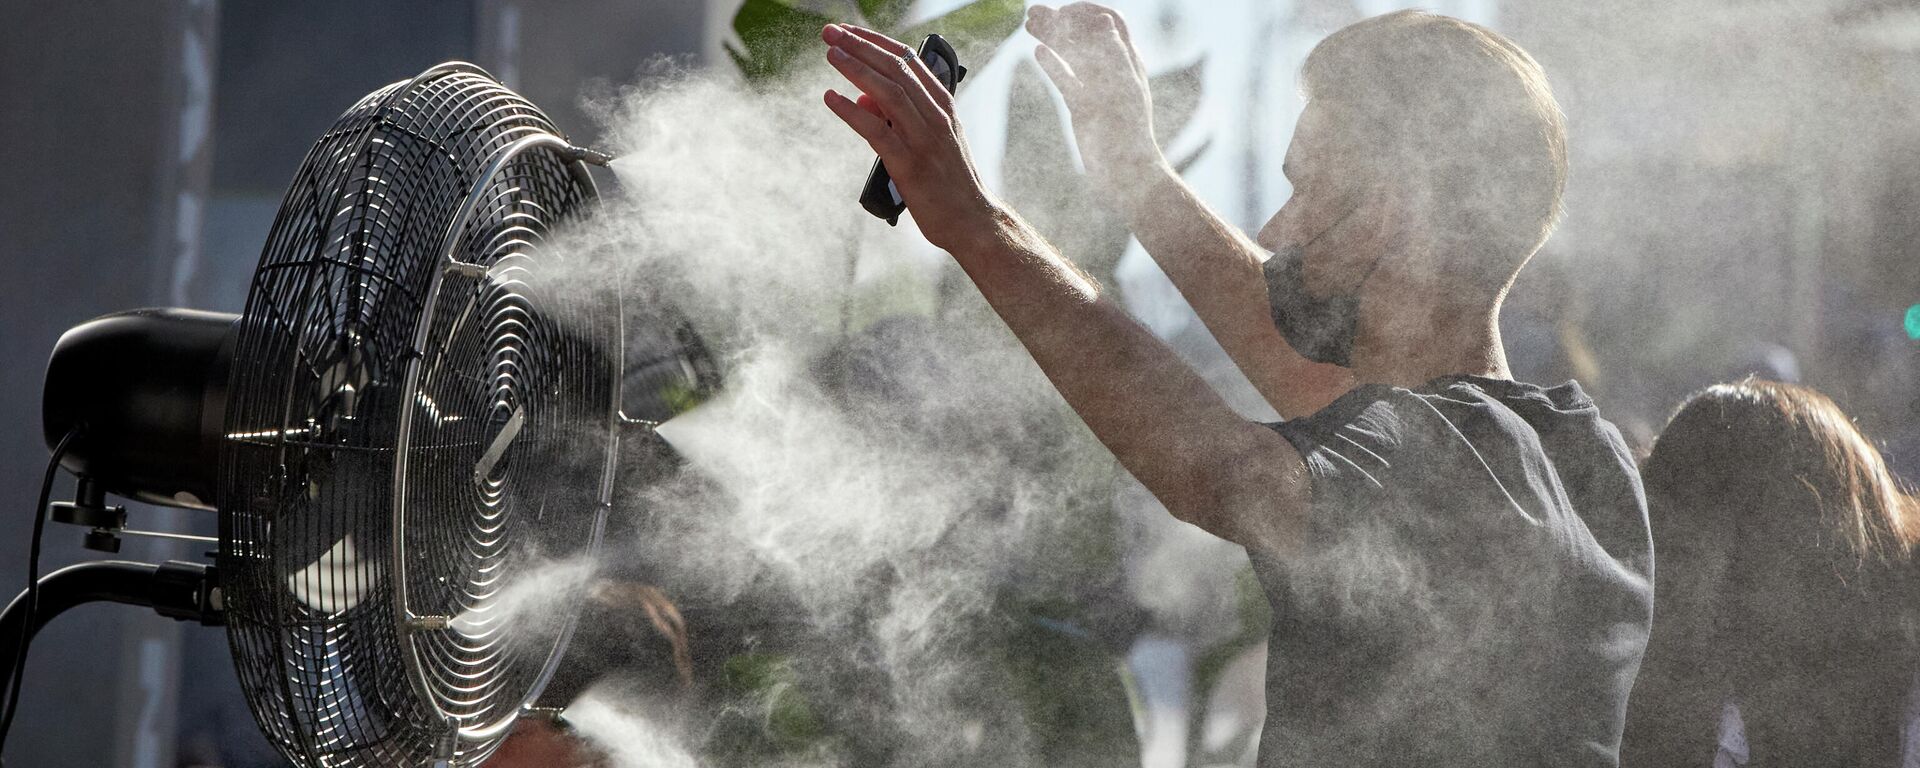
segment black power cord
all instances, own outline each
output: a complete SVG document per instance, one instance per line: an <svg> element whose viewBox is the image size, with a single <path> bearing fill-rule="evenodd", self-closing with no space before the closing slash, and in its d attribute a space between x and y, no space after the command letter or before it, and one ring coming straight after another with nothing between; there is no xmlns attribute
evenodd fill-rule
<svg viewBox="0 0 1920 768"><path fill-rule="evenodd" d="M4 754L4 747L17 711L23 673L35 625L33 619L37 614L39 591L40 562L43 538L53 484L63 458L70 444L81 433L81 427L77 426L67 432L55 446L45 474L35 510L29 557L29 574L27 592L27 619L23 622L18 652L12 662L4 713L0 715L0 754Z"/></svg>

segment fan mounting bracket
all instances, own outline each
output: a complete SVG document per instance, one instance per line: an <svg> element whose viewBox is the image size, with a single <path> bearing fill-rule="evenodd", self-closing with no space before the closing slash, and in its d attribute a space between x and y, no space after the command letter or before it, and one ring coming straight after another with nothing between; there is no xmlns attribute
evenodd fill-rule
<svg viewBox="0 0 1920 768"><path fill-rule="evenodd" d="M89 528L82 545L91 550L110 553L119 553L121 546L119 535L125 531L127 513L123 506L106 504L104 489L90 477L81 476L78 481L73 501L51 503L47 512L52 522Z"/></svg>

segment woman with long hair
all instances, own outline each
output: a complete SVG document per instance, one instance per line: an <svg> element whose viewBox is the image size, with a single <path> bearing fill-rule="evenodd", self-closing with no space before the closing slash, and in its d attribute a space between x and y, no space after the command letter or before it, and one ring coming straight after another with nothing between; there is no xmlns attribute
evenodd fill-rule
<svg viewBox="0 0 1920 768"><path fill-rule="evenodd" d="M1678 410L1642 466L1655 551L1655 609L1649 648L1631 698L1622 752L1623 766L1920 766L1920 709L1916 709L1913 550L1920 537L1920 504L1891 472L1878 449L1829 398L1804 386L1750 379L1697 392Z"/></svg>

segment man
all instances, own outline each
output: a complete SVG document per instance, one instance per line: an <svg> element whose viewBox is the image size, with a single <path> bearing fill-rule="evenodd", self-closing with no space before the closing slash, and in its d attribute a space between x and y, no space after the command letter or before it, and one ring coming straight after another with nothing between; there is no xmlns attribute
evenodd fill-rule
<svg viewBox="0 0 1920 768"><path fill-rule="evenodd" d="M1169 168L1154 143L1145 73L1118 13L1080 2L1062 9L1034 8L1028 20L1040 62L1067 101L1087 170L1129 217L1135 232L1243 371L1288 421L1271 426L1242 421L1202 380L979 183L949 97L903 43L840 24L822 30L829 62L863 92L856 101L828 91L825 103L882 156L923 235L954 257L1097 437L1178 518L1247 547L1274 609L1261 765L1615 765L1626 694L1646 642L1651 554L1642 492L1625 443L1574 382L1548 389L1511 380L1496 327L1502 297L1553 225L1565 176L1564 127L1537 63L1510 42L1481 27L1427 13L1393 13L1338 31L1313 51L1302 72L1307 103L1286 158L1295 194L1252 243L1207 209Z"/></svg>

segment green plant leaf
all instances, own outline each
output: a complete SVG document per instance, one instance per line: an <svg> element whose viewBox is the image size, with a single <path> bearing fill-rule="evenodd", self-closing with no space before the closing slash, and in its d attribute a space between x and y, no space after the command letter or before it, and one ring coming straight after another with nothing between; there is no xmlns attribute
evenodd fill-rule
<svg viewBox="0 0 1920 768"><path fill-rule="evenodd" d="M891 30L904 18L914 0L858 0L858 6L861 13L871 28L883 31Z"/></svg>
<svg viewBox="0 0 1920 768"><path fill-rule="evenodd" d="M992 52L1021 26L1025 16L1024 0L975 0L942 16L922 22L902 31L896 38L915 46L927 35L937 33L947 39L961 56L963 64L971 65L983 62Z"/></svg>
<svg viewBox="0 0 1920 768"><path fill-rule="evenodd" d="M1047 83L1031 61L1023 61L1017 67L1009 87L1005 177L1011 194L1048 194L1040 188L1056 186L1064 177L1075 173L1071 157L1067 127L1060 118Z"/></svg>
<svg viewBox="0 0 1920 768"><path fill-rule="evenodd" d="M812 47L821 28L834 20L826 16L793 6L789 0L744 0L733 20L733 28L740 40L743 50L727 45L728 53L748 79L756 81L777 77L790 72L795 58Z"/></svg>
<svg viewBox="0 0 1920 768"><path fill-rule="evenodd" d="M744 0L734 17L733 27L742 45L724 45L729 56L751 82L781 77L792 71L795 60L815 43L819 28L838 19L796 6L793 0ZM965 62L983 60L1021 25L1025 12L1023 0L976 0L939 17L900 31L898 26L913 5L913 0L855 0L865 24L914 46L928 34L938 33L950 40Z"/></svg>
<svg viewBox="0 0 1920 768"><path fill-rule="evenodd" d="M1153 101L1153 116L1156 140L1164 146L1179 134L1192 119L1200 103L1202 92L1202 77L1205 58L1201 57L1188 65L1150 77L1150 84Z"/></svg>
<svg viewBox="0 0 1920 768"><path fill-rule="evenodd" d="M1184 175L1212 145L1213 141L1210 137L1200 145L1179 159L1170 162L1176 173Z"/></svg>
<svg viewBox="0 0 1920 768"><path fill-rule="evenodd" d="M1047 628L1061 623L1039 614L1014 609L1013 616L1021 620L1004 640L1005 654L996 668L1006 670L1005 705L1017 706L1022 726L1036 753L1035 764L1050 766L1113 766L1139 762L1139 743L1125 678L1125 661L1094 638L1079 637Z"/></svg>
<svg viewBox="0 0 1920 768"><path fill-rule="evenodd" d="M747 54L730 42L723 42L723 48L735 65L743 74L747 74L753 65Z"/></svg>
<svg viewBox="0 0 1920 768"><path fill-rule="evenodd" d="M1023 61L1015 71L1008 98L1008 129L1003 183L1008 202L1024 213L1031 224L1069 258L1097 279L1109 281L1132 236L1123 219L1110 207L1097 202L1086 178L1074 165L1069 145L1070 127L1054 105L1049 86L1033 61Z"/></svg>
<svg viewBox="0 0 1920 768"><path fill-rule="evenodd" d="M760 710L761 735L777 750L784 751L802 749L827 737L825 727L803 691L802 680L791 658L784 654L746 653L729 657L722 663L721 690L752 703L748 708Z"/></svg>

